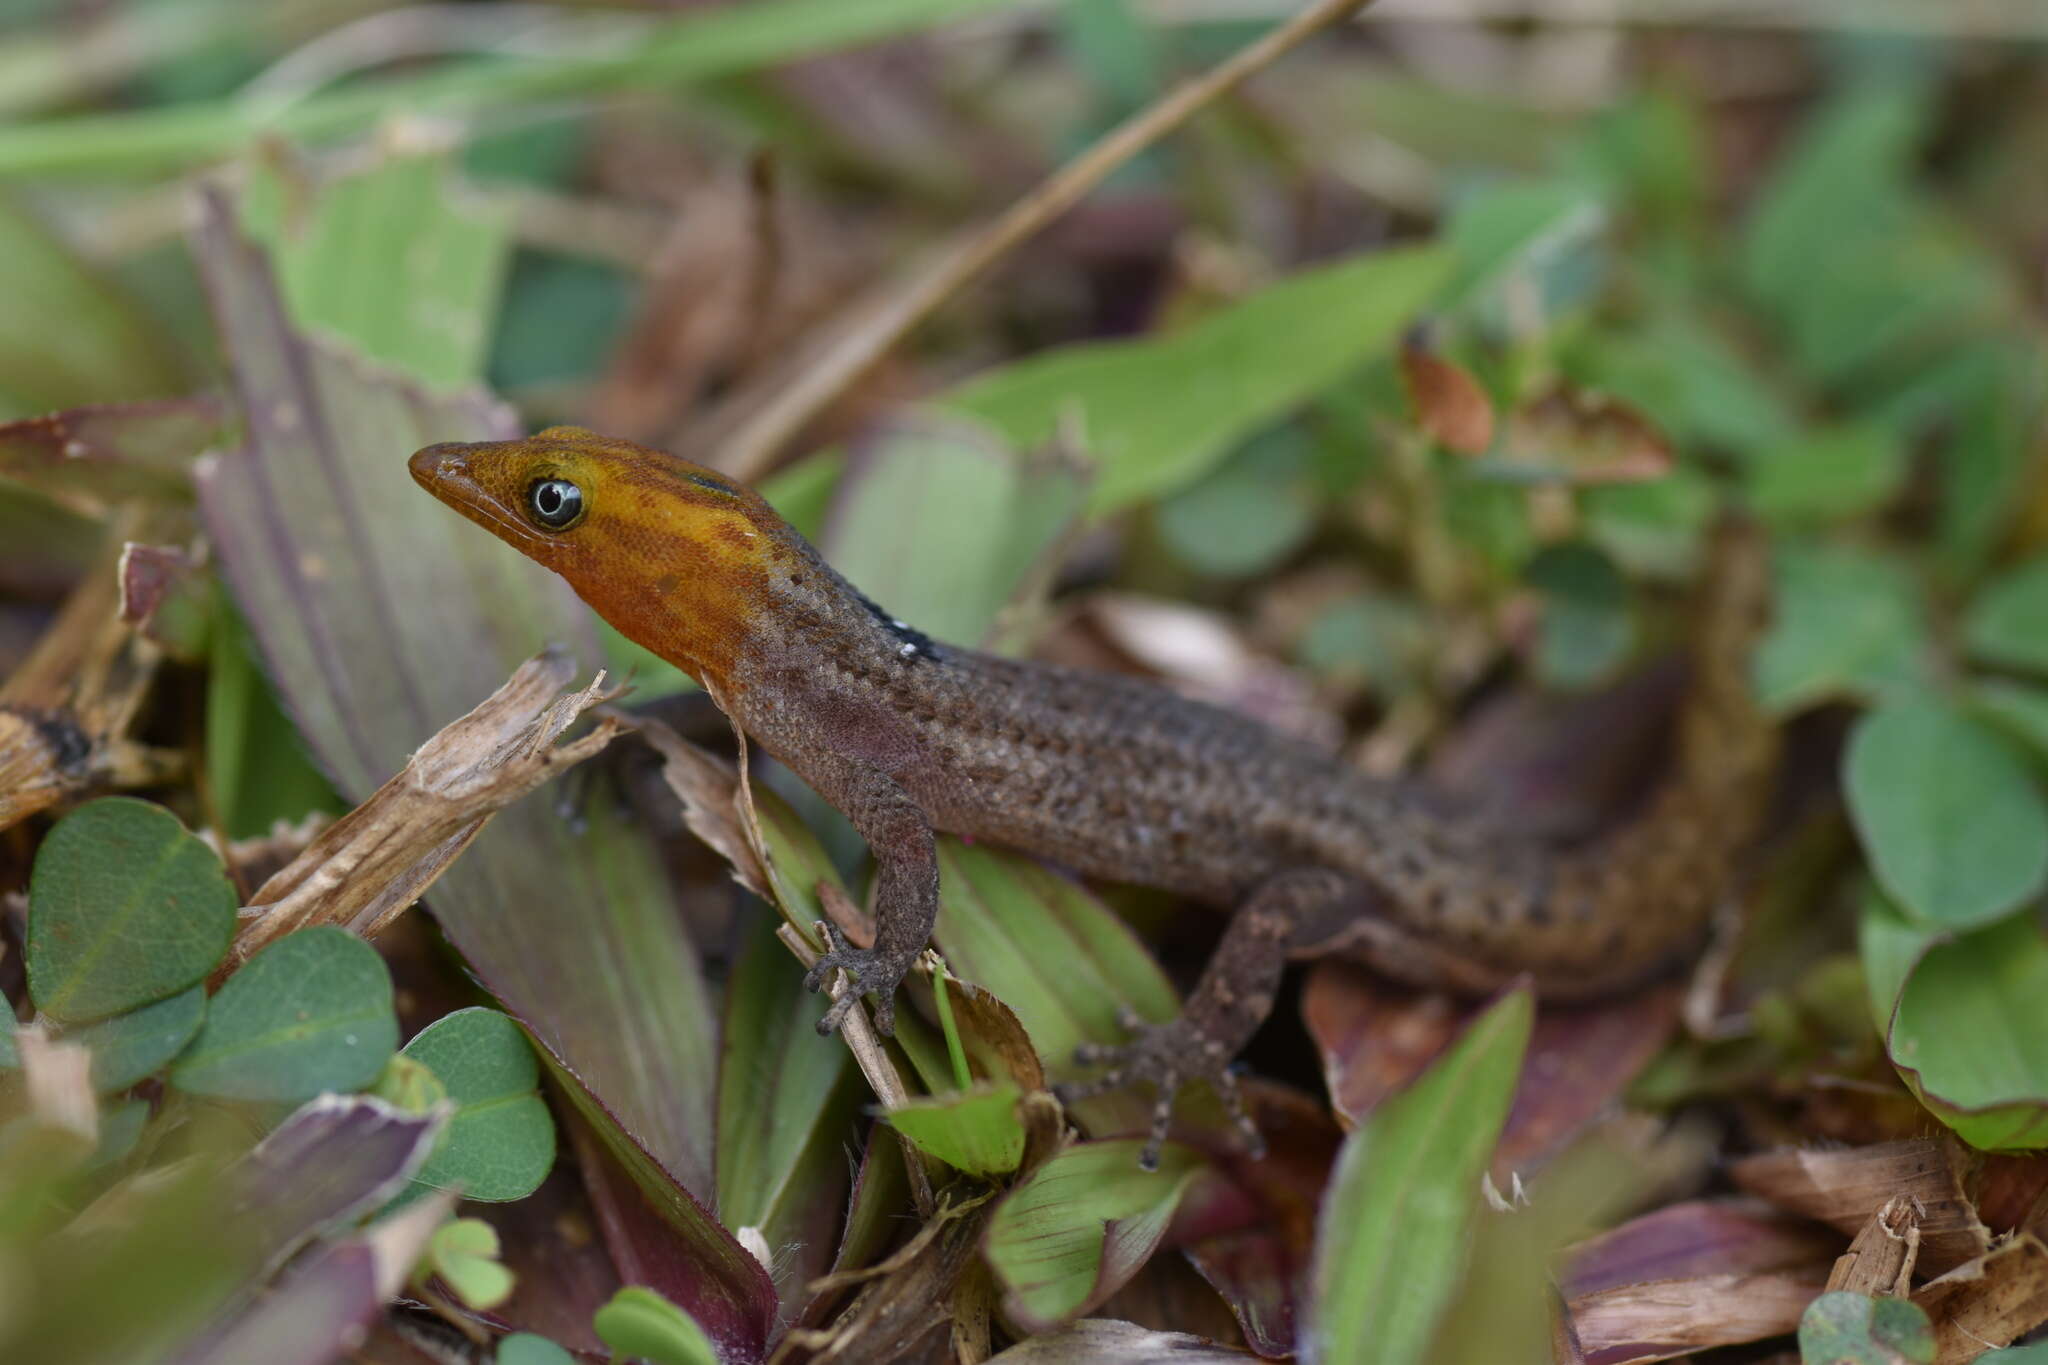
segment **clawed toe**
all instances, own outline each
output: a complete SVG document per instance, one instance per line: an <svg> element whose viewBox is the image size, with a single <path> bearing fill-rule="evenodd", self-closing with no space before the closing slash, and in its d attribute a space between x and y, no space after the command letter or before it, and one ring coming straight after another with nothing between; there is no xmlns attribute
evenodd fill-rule
<svg viewBox="0 0 2048 1365"><path fill-rule="evenodd" d="M829 948L809 969L804 978L805 989L815 992L823 988L834 969L846 971L852 981L815 1026L821 1036L837 1032L863 996L872 995L875 1000L874 1024L883 1036L893 1036L894 992L904 973L902 969L893 970L872 950L852 947L834 925L821 921L816 924Z"/></svg>
<svg viewBox="0 0 2048 1365"><path fill-rule="evenodd" d="M1244 1106L1235 1068L1223 1065L1224 1050L1182 1020L1163 1025L1151 1025L1126 1008L1118 1016L1134 1037L1125 1044L1084 1043L1075 1049L1075 1062L1084 1065L1107 1064L1107 1069L1096 1077L1057 1085L1053 1093L1066 1106L1134 1084L1150 1085L1155 1097L1147 1141L1138 1162L1147 1171L1156 1170L1171 1123L1174 1100L1186 1081L1205 1078L1214 1086L1239 1134L1245 1151L1256 1160L1264 1155L1265 1145Z"/></svg>

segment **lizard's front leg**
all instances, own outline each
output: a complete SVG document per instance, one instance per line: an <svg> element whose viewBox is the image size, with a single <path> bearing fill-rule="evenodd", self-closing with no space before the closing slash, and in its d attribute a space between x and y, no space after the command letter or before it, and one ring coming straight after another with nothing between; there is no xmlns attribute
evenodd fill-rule
<svg viewBox="0 0 2048 1365"><path fill-rule="evenodd" d="M836 1031L863 994L875 997L875 1025L885 1035L893 1034L894 991L926 946L937 915L939 878L932 825L922 808L885 772L861 760L841 759L824 768L810 767L803 774L820 795L843 813L872 850L878 869L875 903L876 931L872 948L854 948L833 925L823 925L828 949L805 975L805 987L818 991L834 968L846 969L858 983L835 1002L816 1027L821 1035Z"/></svg>
<svg viewBox="0 0 2048 1365"><path fill-rule="evenodd" d="M1082 1064L1106 1063L1109 1069L1096 1078L1055 1088L1064 1104L1136 1083L1150 1084L1157 1097L1148 1144L1139 1160L1143 1169L1156 1169L1177 1092L1190 1080L1208 1080L1235 1116L1253 1157L1263 1155L1263 1140L1244 1112L1230 1064L1270 1012L1288 956L1329 939L1333 915L1356 905L1361 913L1372 901L1367 887L1332 870L1305 869L1276 875L1259 887L1234 915L1181 1014L1170 1023L1137 1027L1133 1040L1123 1045L1083 1045L1075 1059Z"/></svg>

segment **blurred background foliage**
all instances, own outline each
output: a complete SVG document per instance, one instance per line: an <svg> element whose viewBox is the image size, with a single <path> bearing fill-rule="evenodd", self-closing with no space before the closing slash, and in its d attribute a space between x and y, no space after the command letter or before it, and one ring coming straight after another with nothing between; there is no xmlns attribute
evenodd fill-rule
<svg viewBox="0 0 2048 1365"><path fill-rule="evenodd" d="M1778 1351L1840 1246L1723 1224L1733 1185L1853 1233L1877 1207L1822 1210L1730 1164L1822 1138L1862 1154L1927 1140L1972 1225L2038 1251L2048 1205L2048 820L2047 23L2035 4L1711 3L1386 2L1220 101L1017 250L773 449L749 425L911 274L1095 139L1293 8L1261 0L809 0L392 6L373 0L7 0L0 27L0 701L0 710L76 731L93 771L0 831L1 985L19 1016L93 1048L84 1141L1 1033L0 1353L27 1359L329 1359L353 1339L363 1360L760 1359L832 1321L875 1360L894 1340L822 1274L887 1264L881 1294L954 1309L917 1358L969 1357L1091 1315L1331 1360L1421 1360L1543 1335L1545 1252L1616 1223L1555 1285L1581 1358L1636 1342ZM423 498L399 468L414 445L568 421L667 447L751 478L863 589L934 636L1148 675L1517 820L1583 833L1653 771L1702 534L1730 506L1770 529L1777 616L1754 669L1790 755L1746 909L1687 1005L1628 1003L1572 1023L1507 1000L1457 1014L1332 967L1295 982L1250 1056L1275 1157L1248 1173L1199 1101L1156 1179L1132 1166L1142 1104L1077 1110L1087 1141L1049 1160L1019 1099L1085 1039L1114 1039L1118 1000L1164 1018L1212 939L1153 897L1078 887L1007 854L949 844L940 945L958 982L908 1021L896 1060L933 1107L899 1116L909 1168L840 1045L816 1042L794 964L631 759L588 779L567 816L537 797L503 816L429 901L373 954L331 928L290 936L227 975L220 926L295 846L289 826L347 810L545 642L604 656L692 740L731 747L691 687ZM821 880L860 889L859 842L800 787L762 770L770 901L807 929ZM72 640L125 540L185 555L138 681ZM1750 1254L1684 1271L1759 1275L1756 1321L1694 1301L1719 1328L1601 1316L1675 1244ZM2048 1319L2048 1250L1998 1262L2041 1305L1968 1334L2004 1341ZM264 1214L174 1266L177 1228L227 1198ZM266 1337L257 1284L336 1319ZM1954 1303L1921 1287L1930 1355L1960 1361ZM1044 1358L1152 1359L1108 1325ZM1476 1207L1487 1171L1536 1191L1514 1215ZM448 1185L495 1204L480 1224L433 1202ZM170 933L153 958L66 951ZM344 1147L360 1158L313 1200L311 1176ZM1531 1075L1552 1076L1547 1130L1526 1112ZM43 413L176 399L34 427ZM124 1229L93 1275L94 1219ZM227 851L228 886L181 822ZM939 1218L924 1185L975 1192ZM1403 1022L1436 1042L1396 1058Z"/></svg>

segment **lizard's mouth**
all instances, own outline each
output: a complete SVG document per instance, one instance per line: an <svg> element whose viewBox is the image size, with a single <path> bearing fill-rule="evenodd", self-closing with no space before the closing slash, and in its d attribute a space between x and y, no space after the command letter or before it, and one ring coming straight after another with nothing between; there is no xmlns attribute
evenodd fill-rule
<svg viewBox="0 0 2048 1365"><path fill-rule="evenodd" d="M409 458L408 469L415 482L461 514L487 527L529 555L552 543L514 515L507 512L498 500L474 479L468 462L473 448L463 443L442 443L422 448Z"/></svg>

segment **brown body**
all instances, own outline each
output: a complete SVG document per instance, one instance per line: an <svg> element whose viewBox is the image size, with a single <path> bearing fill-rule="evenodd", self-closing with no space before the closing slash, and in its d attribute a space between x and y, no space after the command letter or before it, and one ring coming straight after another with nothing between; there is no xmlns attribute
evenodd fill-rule
<svg viewBox="0 0 2048 1365"><path fill-rule="evenodd" d="M615 627L701 680L738 725L852 819L878 857L877 944L864 952L836 942L824 965L852 969L888 1027L890 993L926 942L937 907L936 829L1020 848L1085 873L1162 888L1239 911L1181 1019L1103 1055L1124 1064L1104 1080L1149 1079L1168 1096L1182 1079L1218 1071L1265 1015L1285 956L1348 949L1409 982L1480 992L1527 972L1550 997L1581 997L1619 990L1663 969L1695 942L1723 889L1733 852L1751 834L1775 753L1772 728L1750 700L1745 667L1766 601L1761 554L1744 534L1719 536L1697 631L1695 679L1672 772L1634 821L1599 842L1567 851L1449 814L1409 787L1381 782L1247 719L1133 679L1009 660L928 640L863 598L756 494L675 457L565 427L514 443L432 446L412 458L413 476L447 503L561 574ZM533 498L555 499L563 482L580 492L581 511L557 531L540 524Z"/></svg>

